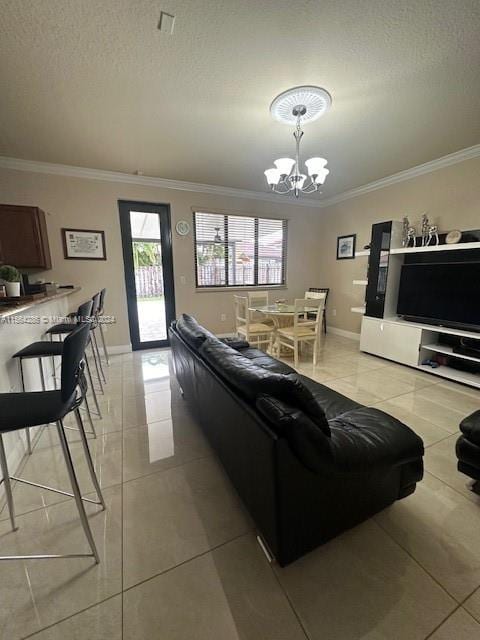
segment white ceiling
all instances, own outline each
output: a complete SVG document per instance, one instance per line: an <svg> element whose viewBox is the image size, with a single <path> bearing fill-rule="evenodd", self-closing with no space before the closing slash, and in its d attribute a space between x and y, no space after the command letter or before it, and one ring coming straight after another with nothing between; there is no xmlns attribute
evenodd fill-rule
<svg viewBox="0 0 480 640"><path fill-rule="evenodd" d="M0 15L0 155L126 172L142 171L146 175L261 191L265 189L263 172L276 157L293 154L292 130L270 118L268 106L277 93L297 84L316 84L327 88L334 100L329 114L304 128L303 156L320 155L327 157L331 171L324 189L325 198L480 142L480 0L118 0L2 0ZM177 16L172 37L156 29L161 9Z"/></svg>

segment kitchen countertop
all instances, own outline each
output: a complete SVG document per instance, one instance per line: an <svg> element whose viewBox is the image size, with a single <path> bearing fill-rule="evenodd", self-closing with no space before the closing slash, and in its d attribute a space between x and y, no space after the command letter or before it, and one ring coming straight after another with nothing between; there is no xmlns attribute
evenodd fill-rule
<svg viewBox="0 0 480 640"><path fill-rule="evenodd" d="M72 287L74 288L62 289L58 289L56 294L47 295L43 298L36 299L18 306L4 305L0 305L0 319L19 314L36 307L52 301L58 300L73 294L81 290L81 287Z"/></svg>

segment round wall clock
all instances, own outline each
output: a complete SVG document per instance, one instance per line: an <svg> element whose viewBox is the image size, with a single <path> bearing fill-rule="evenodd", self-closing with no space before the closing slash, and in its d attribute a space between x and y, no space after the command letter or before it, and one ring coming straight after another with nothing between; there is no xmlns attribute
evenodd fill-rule
<svg viewBox="0 0 480 640"><path fill-rule="evenodd" d="M181 236L185 236L189 234L190 230L190 225L187 221L183 220L179 220L176 225L176 229L177 233Z"/></svg>

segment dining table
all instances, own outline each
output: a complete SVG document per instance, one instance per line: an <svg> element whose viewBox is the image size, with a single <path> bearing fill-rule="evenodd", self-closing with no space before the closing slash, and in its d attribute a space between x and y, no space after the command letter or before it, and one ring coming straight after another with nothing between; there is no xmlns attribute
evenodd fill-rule
<svg viewBox="0 0 480 640"><path fill-rule="evenodd" d="M285 326L292 323L284 321L288 319L292 321L295 310L294 304L290 303L273 303L275 304L264 305L260 305L248 308L250 312L264 315L272 319L276 327Z"/></svg>
<svg viewBox="0 0 480 640"><path fill-rule="evenodd" d="M274 338L273 339L273 351L278 353L277 342L277 333L278 329L289 326L293 326L295 311L295 306L293 303L285 302L266 305L260 305L251 307L247 310L252 313L256 313L265 316L273 321ZM289 353L288 349L282 349L281 352Z"/></svg>

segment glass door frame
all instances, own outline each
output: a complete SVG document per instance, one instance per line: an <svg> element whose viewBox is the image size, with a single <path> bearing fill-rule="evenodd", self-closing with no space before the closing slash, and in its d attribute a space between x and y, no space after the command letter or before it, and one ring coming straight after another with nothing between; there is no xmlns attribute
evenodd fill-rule
<svg viewBox="0 0 480 640"><path fill-rule="evenodd" d="M175 293L174 286L172 240L170 205L138 201L118 200L123 254L126 291L128 315L132 350L161 348L169 346L168 331L170 324L175 318ZM160 219L160 242L161 246L166 328L167 335L165 340L141 341L140 336L134 263L130 216L130 211L135 211L158 214Z"/></svg>

